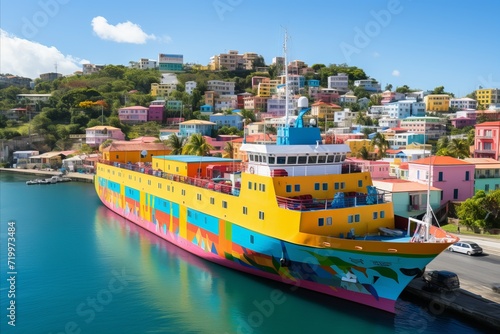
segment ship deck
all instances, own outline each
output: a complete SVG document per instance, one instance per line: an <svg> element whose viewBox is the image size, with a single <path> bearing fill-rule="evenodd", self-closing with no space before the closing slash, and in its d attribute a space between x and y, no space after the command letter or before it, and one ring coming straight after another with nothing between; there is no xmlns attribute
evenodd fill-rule
<svg viewBox="0 0 500 334"><path fill-rule="evenodd" d="M283 196L276 196L276 200L279 207L291 210L302 211L313 211L318 210L348 208L377 204L387 203L388 193L382 190L377 190L373 187L374 192L366 194L359 192L337 192L334 198L315 198L308 194L287 197ZM101 160L100 163L149 175L190 185L233 196L239 196L240 192L240 188L235 185L231 184L229 179L221 178L204 178L184 176L153 169L149 164L126 164ZM343 168L341 173L360 173L358 169ZM282 178L287 176L278 176Z"/></svg>

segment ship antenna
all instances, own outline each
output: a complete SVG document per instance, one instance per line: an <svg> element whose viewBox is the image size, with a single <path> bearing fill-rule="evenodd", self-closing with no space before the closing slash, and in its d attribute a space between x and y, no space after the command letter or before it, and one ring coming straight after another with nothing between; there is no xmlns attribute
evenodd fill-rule
<svg viewBox="0 0 500 334"><path fill-rule="evenodd" d="M284 57L285 77L285 125L283 126L288 127L289 107L289 94L288 96L289 90L288 70L287 55L287 41L288 37L286 29L285 32L285 36L283 45Z"/></svg>

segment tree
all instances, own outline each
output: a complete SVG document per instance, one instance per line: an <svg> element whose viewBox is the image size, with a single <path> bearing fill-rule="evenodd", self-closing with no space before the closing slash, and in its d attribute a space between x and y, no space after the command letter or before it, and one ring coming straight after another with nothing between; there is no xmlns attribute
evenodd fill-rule
<svg viewBox="0 0 500 334"><path fill-rule="evenodd" d="M366 147L367 146L363 146L358 152L357 155L358 158L362 158L364 160L368 160L369 158L370 153Z"/></svg>
<svg viewBox="0 0 500 334"><path fill-rule="evenodd" d="M450 142L448 146L448 150L451 156L461 159L470 157L470 147L467 140L455 138L453 138Z"/></svg>
<svg viewBox="0 0 500 334"><path fill-rule="evenodd" d="M392 84L388 84L385 86L385 90L388 91L392 91L393 85Z"/></svg>
<svg viewBox="0 0 500 334"><path fill-rule="evenodd" d="M255 122L256 119L254 111L243 109L240 111L240 113L243 118L243 119L245 126L253 122Z"/></svg>
<svg viewBox="0 0 500 334"><path fill-rule="evenodd" d="M227 158L231 158L232 159L234 155L233 147L233 143L231 141L227 141L224 147L224 152L223 157Z"/></svg>
<svg viewBox="0 0 500 334"><path fill-rule="evenodd" d="M486 229L495 228L500 226L500 222L499 218L500 214L500 190L495 190L488 193L480 189L473 197L468 199L461 203L457 210L457 215L463 224L474 230L481 228Z"/></svg>
<svg viewBox="0 0 500 334"><path fill-rule="evenodd" d="M212 145L208 144L203 136L199 133L193 133L189 138L187 142L183 148L183 154L191 155L204 156L209 155L210 151L214 149Z"/></svg>
<svg viewBox="0 0 500 334"><path fill-rule="evenodd" d="M168 146L172 149L172 150L170 154L173 155L178 155L182 154L184 145L185 145L185 138L174 133L173 133L163 142Z"/></svg>
<svg viewBox="0 0 500 334"><path fill-rule="evenodd" d="M373 138L371 142L372 145L377 147L378 149L378 155L379 159L384 157L386 153L387 148L389 147L389 143L385 138L383 134L379 132L377 132Z"/></svg>

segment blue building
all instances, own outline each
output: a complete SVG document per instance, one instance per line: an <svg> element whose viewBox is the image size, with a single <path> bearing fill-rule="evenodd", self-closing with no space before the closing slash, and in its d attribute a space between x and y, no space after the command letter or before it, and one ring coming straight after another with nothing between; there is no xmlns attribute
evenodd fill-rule
<svg viewBox="0 0 500 334"><path fill-rule="evenodd" d="M218 128L223 127L221 126L235 127L239 130L243 130L243 117L239 114L235 113L231 114L226 114L218 113L216 114L210 115L210 119L209 117L210 122L216 123Z"/></svg>

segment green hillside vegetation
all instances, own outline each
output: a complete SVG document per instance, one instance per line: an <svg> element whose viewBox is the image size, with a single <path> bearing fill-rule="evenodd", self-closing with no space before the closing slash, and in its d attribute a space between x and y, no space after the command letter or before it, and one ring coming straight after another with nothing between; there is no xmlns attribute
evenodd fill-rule
<svg viewBox="0 0 500 334"><path fill-rule="evenodd" d="M17 101L16 94L53 94L47 103L39 103L31 107L30 113L19 121L7 120L4 116L0 116L0 138L9 139L30 134L42 135L45 139L45 146L36 148L42 151L70 149L72 142L69 138L69 134L84 134L86 128L103 124L120 128L129 139L144 135L157 135L162 124L145 124L138 126L131 126L123 124L119 121L117 112L119 108L127 106L147 106L155 99L150 95L151 83L160 83L161 73L157 70L148 70L134 69L119 65L107 65L99 72L89 75L76 75L59 78L49 82L36 79L34 90L12 86L0 90L0 110L7 110L18 107L27 107L29 101ZM209 80L220 80L235 81L235 94L246 92L257 93L251 88L252 76L266 76L274 79L282 71L272 64L268 72L262 73L247 70L241 71L213 71L191 70L176 75L179 82L176 90L166 99L183 101L182 117L187 119L202 118L199 109L204 103L204 95ZM327 77L345 72L348 76L351 88L355 80L366 79L367 75L362 69L344 64L334 65L313 64L315 73L306 75L306 80L317 79L322 87L327 87ZM197 87L191 95L185 92L186 81L196 81ZM180 117L179 112L170 112L166 110L166 117ZM358 88L354 93L360 97L369 95ZM234 133L233 129L222 129L223 133Z"/></svg>

